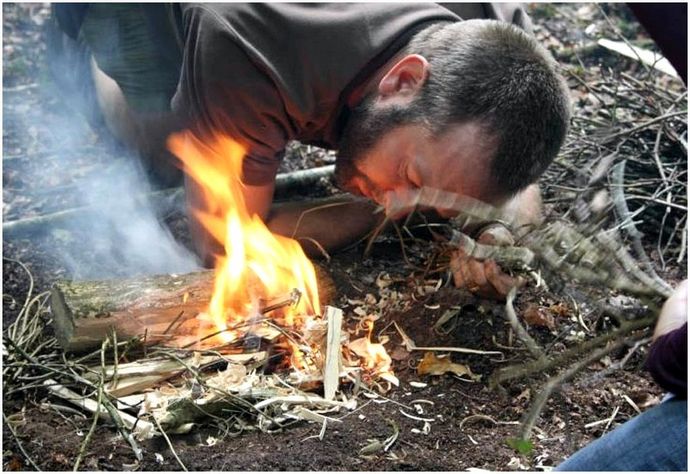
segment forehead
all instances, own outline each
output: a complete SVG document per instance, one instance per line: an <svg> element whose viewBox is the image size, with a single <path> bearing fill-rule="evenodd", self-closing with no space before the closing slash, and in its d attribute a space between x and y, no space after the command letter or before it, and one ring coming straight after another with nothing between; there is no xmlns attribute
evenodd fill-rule
<svg viewBox="0 0 690 474"><path fill-rule="evenodd" d="M414 161L423 185L488 201L493 201L495 192L493 189L490 171L492 159L496 149L495 140L476 122L451 125L448 129L436 136L429 136L420 147Z"/></svg>

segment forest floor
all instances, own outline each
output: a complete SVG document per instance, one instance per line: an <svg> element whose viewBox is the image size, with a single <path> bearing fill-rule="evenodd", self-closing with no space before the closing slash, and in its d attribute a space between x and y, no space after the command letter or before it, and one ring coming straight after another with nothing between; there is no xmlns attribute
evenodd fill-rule
<svg viewBox="0 0 690 474"><path fill-rule="evenodd" d="M330 425L320 440L321 424L302 421L270 434L254 428L231 436L211 424L196 426L190 434L170 436L176 454L190 471L248 470L444 470L549 470L577 449L659 402L663 394L643 368L648 343L625 346L590 365L552 394L536 421L530 453L519 453L508 444L549 374L542 373L509 381L496 390L489 390L487 379L501 367L529 360L529 352L516 340L504 316L505 306L454 288L448 270L448 255L423 230L402 242L395 233L381 235L363 258L364 243L332 256L325 265L335 281L339 297L334 303L345 311L346 325L353 326L361 308L377 314L376 337L388 336L387 348L394 360L393 369L401 384L377 399L360 397L357 411L338 414L343 423ZM3 224L89 204L86 197L111 192L99 187L104 175L130 158L65 104L64 95L53 83L45 63L49 8L41 4L3 4ZM618 145L596 140L663 114L654 105L656 89L659 101L681 97L679 111L688 109L683 83L595 45L598 38L619 39L613 26L632 43L651 49L653 45L625 5L539 4L530 7L537 37L561 63L573 96L575 122L559 159L542 180L548 219L574 218L583 180L577 169L586 157L591 174L595 163ZM128 253L129 237L119 232L117 219L105 229L86 219L3 239L3 330L16 319L28 295L41 295L60 278L120 278L149 272L152 264L142 257L147 252ZM64 402L53 398L43 389L17 390L3 382L3 469L32 470L27 457L43 470L71 470L93 419L90 414L59 409ZM645 306L637 298L571 281L557 283L547 287L531 282L521 289L514 305L521 320L529 310L546 316L527 322L529 334L552 355L593 338L612 327L611 319L601 310L600 302L634 313ZM643 209L637 219L654 269L671 287L687 276L683 232L687 232L687 203L683 197L669 213L650 191L652 207ZM142 461L137 463L129 446L111 425L98 424L80 467L87 470L176 470L181 469L163 437L145 441ZM452 359L481 377L419 376L416 371L424 352L404 350L393 320L420 346L464 347L503 353L498 356L453 353ZM628 108L618 120L603 110L612 105L601 99L607 85L620 83L621 74L651 86L650 103ZM333 153L294 144L289 149L289 166L296 168L333 163ZM657 129L621 144L618 152L644 175L646 162L633 154L654 148ZM190 238L185 215L175 210L159 218L174 240L189 248ZM680 177L669 172L667 178L687 181L687 150L663 138L660 152L681 165ZM398 438L388 451L360 452L375 439L383 441L398 429ZM687 141L686 124L667 122L671 137ZM445 331L435 330L435 322L450 310L458 313ZM332 183L325 182L312 193L333 193Z"/></svg>

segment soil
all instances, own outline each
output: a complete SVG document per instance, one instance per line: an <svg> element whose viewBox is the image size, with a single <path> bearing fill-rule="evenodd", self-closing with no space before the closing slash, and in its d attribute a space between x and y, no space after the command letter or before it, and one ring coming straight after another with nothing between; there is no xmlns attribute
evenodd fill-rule
<svg viewBox="0 0 690 474"><path fill-rule="evenodd" d="M452 471L473 468L492 470L547 470L582 446L637 414L625 396L642 408L658 403L662 393L642 368L647 346L638 347L620 370L605 370L627 355L628 347L591 366L553 395L538 419L531 455L520 455L506 442L517 434L517 425L549 373L515 381L490 391L486 380L499 367L529 360L529 355L513 337L503 314L503 305L481 299L454 287L447 271L425 272L438 248L426 234L405 242L404 255L394 234L377 239L369 256L362 258L363 244L334 255L327 265L341 295L335 305L345 310L347 327L354 327L358 302L371 293L376 300L396 292L380 311L375 337L387 336L399 384L376 401L360 395L357 410L346 414L319 439L321 425L302 421L274 434L253 430L230 435L208 426L199 426L189 435L170 436L177 454L189 470L320 470L379 470ZM3 4L3 113L3 218L5 222L73 207L80 204L74 185L96 178L112 165L129 157L66 106L42 63L45 53L45 27L50 12L45 5ZM48 290L53 281L64 277L106 275L114 278L137 274L136 267L113 266L104 255L113 256L107 243L98 242L91 222L85 221L69 229L55 228L23 238L3 241L3 327L14 321L32 284L35 294ZM92 421L89 415L55 409L64 403L39 390L7 395L3 385L4 414L10 418L24 451L43 470L71 470ZM532 304L552 313L553 328L530 326L529 333L552 352L563 350L581 331L573 301L585 306L590 298L605 298L607 294L573 286L557 293L531 284L521 291L515 306L519 315ZM163 437L144 442L144 460L137 466L130 448L110 425L98 425L82 462L82 470L180 470ZM537 35L556 53L580 40L587 25L606 28L600 12L593 5L532 6ZM453 361L468 366L479 380L451 376L418 376L416 368L424 353L404 351L393 320L420 346L464 347L502 352L503 356L452 354ZM333 153L296 144L290 145L289 169L333 163ZM3 422L3 469L31 470L15 438ZM191 241L184 213L175 209L161 219L174 238L189 249ZM626 25L631 40L645 35L622 5L607 8L607 14ZM389 451L364 456L359 451L376 439L383 442L396 428L400 435ZM461 309L447 333L436 331L433 325L446 311ZM606 320L596 311L583 311L583 322L591 328L606 326ZM661 275L672 283L685 277L684 267L669 265ZM607 56L599 60L635 72L632 62ZM391 285L382 289L376 281L384 276ZM31 272L33 283L24 269L14 261L22 261ZM64 254L72 255L76 265L66 264ZM402 412L433 421L425 422L405 416ZM323 183L321 192L330 192L332 183ZM585 426L608 418L611 422Z"/></svg>

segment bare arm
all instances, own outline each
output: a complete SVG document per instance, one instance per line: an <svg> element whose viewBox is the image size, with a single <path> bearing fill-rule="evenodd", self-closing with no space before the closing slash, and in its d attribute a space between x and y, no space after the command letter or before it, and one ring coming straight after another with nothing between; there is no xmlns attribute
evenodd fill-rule
<svg viewBox="0 0 690 474"><path fill-rule="evenodd" d="M680 327L687 322L688 310L687 304L688 298L688 279L681 282L673 293L664 304L655 328L653 336L654 340Z"/></svg>
<svg viewBox="0 0 690 474"><path fill-rule="evenodd" d="M384 218L383 213L373 214L376 207L373 203L345 196L326 199L272 204L274 183L263 186L244 186L244 197L249 213L261 216L269 229L275 233L294 238L300 243L308 255L314 257L323 255L322 249L328 252L341 248L354 242L368 233ZM193 212L189 212L190 228L196 250L206 266L212 266L213 256L223 252L222 244L214 239L204 228ZM186 179L185 183L188 206L193 209L203 205L201 190L191 179Z"/></svg>

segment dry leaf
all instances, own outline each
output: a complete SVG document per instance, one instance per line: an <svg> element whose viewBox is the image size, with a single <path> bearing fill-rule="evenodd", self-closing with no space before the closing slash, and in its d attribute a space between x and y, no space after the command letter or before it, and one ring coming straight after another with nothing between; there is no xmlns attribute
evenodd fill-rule
<svg viewBox="0 0 690 474"><path fill-rule="evenodd" d="M531 303L524 312L523 317L524 321L531 326L542 327L546 327L551 330L555 330L555 322L552 314L548 310L533 303Z"/></svg>
<svg viewBox="0 0 690 474"><path fill-rule="evenodd" d="M403 346L397 346L391 351L390 355L392 359L396 361L400 361L407 360L410 356L410 352Z"/></svg>
<svg viewBox="0 0 690 474"><path fill-rule="evenodd" d="M476 379L477 377L471 371L469 367L461 364L453 363L449 357L438 357L432 352L426 352L423 359L417 367L417 371L418 375L442 375L449 372L459 376L467 375L471 378Z"/></svg>

